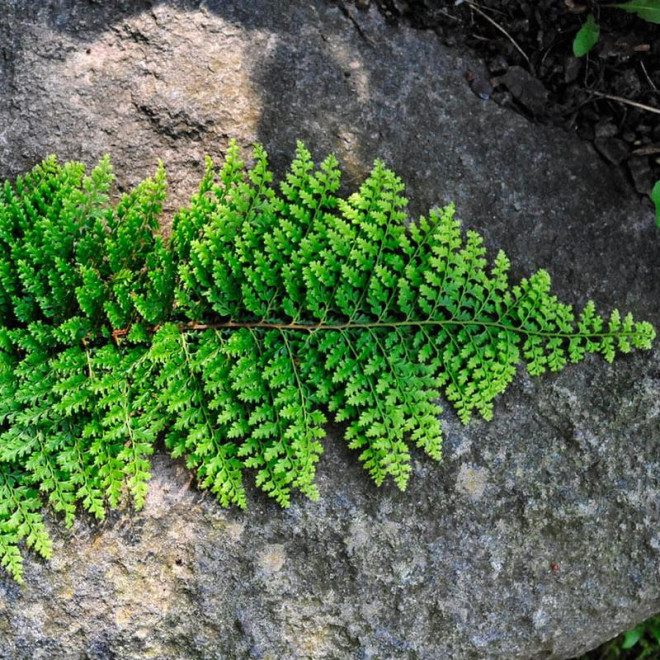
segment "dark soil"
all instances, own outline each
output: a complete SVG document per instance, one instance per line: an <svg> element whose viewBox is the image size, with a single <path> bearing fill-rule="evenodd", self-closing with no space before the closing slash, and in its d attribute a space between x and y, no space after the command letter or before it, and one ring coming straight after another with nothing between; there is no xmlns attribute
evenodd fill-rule
<svg viewBox="0 0 660 660"><path fill-rule="evenodd" d="M558 125L593 143L601 156L613 166L622 168L640 194L648 195L655 181L660 180L660 114L631 105L636 103L660 110L660 25L649 23L634 15L592 0L465 0L457 4L452 0L373 0L391 23L404 22L416 28L434 30L447 45L467 45L487 63L488 76L470 74L467 81L478 96L513 108L534 121ZM573 38L591 10L601 25L600 41L588 55L578 59L572 53ZM370 0L354 0L358 11L370 4Z"/></svg>

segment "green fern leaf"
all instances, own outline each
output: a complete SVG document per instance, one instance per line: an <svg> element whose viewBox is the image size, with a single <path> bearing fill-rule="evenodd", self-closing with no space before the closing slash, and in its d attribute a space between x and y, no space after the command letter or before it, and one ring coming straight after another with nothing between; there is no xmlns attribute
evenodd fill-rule
<svg viewBox="0 0 660 660"><path fill-rule="evenodd" d="M159 218L166 191L163 167L113 206L108 197L114 176L107 157L87 176L82 165L48 160L0 190L0 563L18 581L22 574L21 543L48 557L51 547L39 510L48 504L71 525L79 505L99 518L128 499L141 508L147 496L151 455L159 439L224 506L247 506L245 475L253 472L256 485L285 507L296 490L315 500L319 495L314 479L328 418L345 425L345 438L377 485L390 479L403 490L411 477L411 453L418 447L435 461L442 458L441 398L454 407L464 424L475 414L491 419L494 400L512 382L521 359L533 375L559 370L593 352L612 362L617 352L649 348L656 334L653 328L615 310L605 319L590 302L578 313L552 296L549 275L542 270L514 285L508 281L509 261L501 251L489 265L481 237L473 231L462 232L451 205L413 223L407 219L403 182L379 160L357 192L342 200L338 163L331 156L318 167L300 142L288 175L276 186L264 148L257 146L248 170L233 143L220 170L208 159L198 193L176 215L168 241L159 233Z"/></svg>

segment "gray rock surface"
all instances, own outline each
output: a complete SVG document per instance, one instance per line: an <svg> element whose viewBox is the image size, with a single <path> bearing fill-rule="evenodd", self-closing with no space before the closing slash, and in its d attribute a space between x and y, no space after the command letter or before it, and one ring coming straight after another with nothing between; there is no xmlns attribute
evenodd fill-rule
<svg viewBox="0 0 660 660"><path fill-rule="evenodd" d="M320 503L296 499L287 512L253 491L248 512L226 511L193 488L183 467L165 456L156 457L150 497L143 512L116 512L101 526L83 517L68 533L51 518L56 553L51 563L27 560L25 587L0 578L0 659L360 658L422 660L569 658L660 610L660 356L657 350L619 359L612 367L595 358L558 374L533 380L524 373L496 405L495 421L462 425L447 411L445 462L439 466L419 457L408 492L374 487L331 427L319 471ZM519 277L545 266L553 274L556 292L567 302L582 304L590 297L606 309L617 306L659 325L660 244L650 208L587 145L549 127L536 126L474 95L464 76L482 66L468 55L442 48L432 33L388 27L375 12L352 10L361 31L335 5L321 1L127 2L8 0L0 22L0 177L19 174L50 153L91 163L109 151L124 189L151 172L162 157L171 178L171 211L196 187L205 153L219 158L231 137L245 147L257 139L265 144L281 172L300 137L319 158L333 150L346 170L345 189L355 188L376 156L384 159L407 180L413 214L454 199L466 225L483 233L490 248L505 248Z"/></svg>

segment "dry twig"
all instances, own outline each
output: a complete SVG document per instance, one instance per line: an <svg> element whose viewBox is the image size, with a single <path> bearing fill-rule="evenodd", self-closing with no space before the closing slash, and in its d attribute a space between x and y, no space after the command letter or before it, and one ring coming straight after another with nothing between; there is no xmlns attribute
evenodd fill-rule
<svg viewBox="0 0 660 660"><path fill-rule="evenodd" d="M469 0L465 0L465 4L469 6L476 12L493 25L497 29L505 35L524 58L531 72L534 73L534 69L528 56L527 55L507 30L500 25L493 19L489 16L478 6Z"/></svg>
<svg viewBox="0 0 660 660"><path fill-rule="evenodd" d="M660 108L657 108L621 97L607 94L603 93L593 90L584 90L596 96L607 99L622 103L656 114L660 114Z"/></svg>

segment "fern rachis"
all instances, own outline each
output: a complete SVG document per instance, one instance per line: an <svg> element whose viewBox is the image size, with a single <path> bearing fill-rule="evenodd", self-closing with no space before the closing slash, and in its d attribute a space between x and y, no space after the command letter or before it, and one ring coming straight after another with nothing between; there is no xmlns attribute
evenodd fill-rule
<svg viewBox="0 0 660 660"><path fill-rule="evenodd" d="M257 485L286 507L294 490L318 498L314 477L328 416L346 425L345 437L378 485L390 476L402 490L409 480L411 447L417 446L434 459L441 459L440 397L450 402L466 424L474 412L491 419L494 399L511 381L521 358L532 375L558 369L598 352L611 362L616 352L649 347L655 335L651 326L615 312L604 320L590 302L579 315L550 294L550 277L542 270L512 287L508 280L509 261L501 251L489 268L481 238L474 232L462 233L451 206L408 224L402 182L379 161L356 194L339 199L340 173L333 156L316 167L302 144L283 183L275 187L263 148L255 147L253 166L246 171L233 144L218 171L209 160L198 194L177 214L169 241L160 236L157 222L165 192L163 168L112 207L107 196L114 176L106 158L86 177L80 164L59 165L52 157L0 191L0 563L18 580L21 576L20 539L47 557L51 548L39 510L47 502L70 524L79 505L101 518L128 495L140 507L147 493L150 457L158 438L197 475L198 484L214 493L222 505L247 506L244 470L254 471Z"/></svg>

